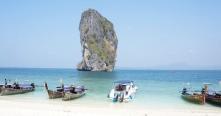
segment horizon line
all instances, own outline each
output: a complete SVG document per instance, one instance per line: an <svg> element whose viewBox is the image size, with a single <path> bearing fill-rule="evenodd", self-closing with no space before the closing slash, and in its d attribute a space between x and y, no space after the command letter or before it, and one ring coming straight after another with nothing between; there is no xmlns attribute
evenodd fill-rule
<svg viewBox="0 0 221 116"><path fill-rule="evenodd" d="M190 69L186 68L155 68L139 67L115 67L114 70L172 70L170 71L175 70L182 70L180 71L184 70L182 71L189 70L215 70L219 71L220 70L221 72L221 69L219 68L212 68L214 69L210 68L188 68ZM0 67L0 69L72 69L77 70L77 68L71 67Z"/></svg>

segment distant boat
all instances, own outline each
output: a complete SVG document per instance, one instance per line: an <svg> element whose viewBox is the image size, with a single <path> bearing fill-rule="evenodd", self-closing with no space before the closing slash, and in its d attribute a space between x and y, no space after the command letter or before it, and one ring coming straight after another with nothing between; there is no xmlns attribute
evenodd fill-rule
<svg viewBox="0 0 221 116"><path fill-rule="evenodd" d="M116 101L123 102L127 102L133 99L137 90L137 86L135 86L134 82L129 80L121 80L123 81L118 81L114 82L113 87L109 94L108 93L108 98L112 100L114 102L118 102Z"/></svg>
<svg viewBox="0 0 221 116"><path fill-rule="evenodd" d="M71 86L69 89L69 91L65 91L64 94L63 98L61 99L64 101L66 101L78 98L83 96L83 94L84 96L86 91L84 90L86 90L84 86Z"/></svg>
<svg viewBox="0 0 221 116"><path fill-rule="evenodd" d="M197 104L204 104L205 102L205 94L202 94L201 90L200 92L198 91L199 92L195 91L191 92L193 91L188 91L187 88L183 88L181 96L183 99Z"/></svg>
<svg viewBox="0 0 221 116"><path fill-rule="evenodd" d="M8 95L21 94L34 91L35 89L35 84L33 83L28 83L20 84L17 82L16 82L12 84L8 84L6 79L5 78L5 83L4 85L0 85L0 94L1 96Z"/></svg>

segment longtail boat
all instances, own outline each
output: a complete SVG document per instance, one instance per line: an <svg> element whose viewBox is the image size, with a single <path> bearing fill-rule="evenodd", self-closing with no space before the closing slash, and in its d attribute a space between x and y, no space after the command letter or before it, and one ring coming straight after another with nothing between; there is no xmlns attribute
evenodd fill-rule
<svg viewBox="0 0 221 116"><path fill-rule="evenodd" d="M20 84L17 82L16 82L12 84L7 84L7 80L5 78L5 83L4 85L0 85L0 94L1 96L8 95L21 94L34 91L35 89L35 84L33 83L28 84L30 83Z"/></svg>
<svg viewBox="0 0 221 116"><path fill-rule="evenodd" d="M198 92L194 91L194 92L187 91L187 88L183 88L181 96L183 99L197 104L204 104L205 102L205 94L201 93L203 92Z"/></svg>
<svg viewBox="0 0 221 116"><path fill-rule="evenodd" d="M206 96L206 102L217 105L221 106L221 92L214 92L212 93L207 93Z"/></svg>
<svg viewBox="0 0 221 116"><path fill-rule="evenodd" d="M74 85L68 86L64 86L64 84L63 84L60 86L56 87L56 90L49 90L48 87L47 83L45 81L45 87L49 97L49 99L62 98L63 101L66 101L81 97L81 96L85 95L85 92L86 88L85 90L84 86L72 86Z"/></svg>
<svg viewBox="0 0 221 116"><path fill-rule="evenodd" d="M205 98L206 96L206 102L216 105L217 105L221 106L221 91L209 91L208 88L208 84L204 84L204 86L203 90L205 90L206 94Z"/></svg>
<svg viewBox="0 0 221 116"><path fill-rule="evenodd" d="M45 88L48 94L49 98L49 99L62 98L64 94L64 88L63 83L61 87L57 87L56 91L52 90L49 90L48 87L47 83L45 81Z"/></svg>
<svg viewBox="0 0 221 116"><path fill-rule="evenodd" d="M62 99L64 101L66 101L78 98L83 96L83 94L84 96L86 91L84 90L86 90L84 86L71 86L68 91L64 91L64 95Z"/></svg>

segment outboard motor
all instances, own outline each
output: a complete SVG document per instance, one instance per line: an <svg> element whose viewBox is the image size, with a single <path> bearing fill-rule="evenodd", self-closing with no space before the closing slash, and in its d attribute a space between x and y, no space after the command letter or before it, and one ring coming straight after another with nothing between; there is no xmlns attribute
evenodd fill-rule
<svg viewBox="0 0 221 116"><path fill-rule="evenodd" d="M35 84L33 83L29 84L34 88L35 88Z"/></svg>
<svg viewBox="0 0 221 116"><path fill-rule="evenodd" d="M186 94L187 93L187 89L185 88L183 88L182 93L182 94Z"/></svg>
<svg viewBox="0 0 221 116"><path fill-rule="evenodd" d="M5 86L7 86L7 79L5 77Z"/></svg>
<svg viewBox="0 0 221 116"><path fill-rule="evenodd" d="M46 82L45 81L45 86L46 90L48 90L48 86Z"/></svg>
<svg viewBox="0 0 221 116"><path fill-rule="evenodd" d="M205 88L202 88L201 93L201 94L205 94L206 93Z"/></svg>
<svg viewBox="0 0 221 116"><path fill-rule="evenodd" d="M124 93L121 93L120 96L120 102L123 102L124 100Z"/></svg>
<svg viewBox="0 0 221 116"><path fill-rule="evenodd" d="M115 94L113 100L113 102L117 102L119 97L119 95L117 94Z"/></svg>

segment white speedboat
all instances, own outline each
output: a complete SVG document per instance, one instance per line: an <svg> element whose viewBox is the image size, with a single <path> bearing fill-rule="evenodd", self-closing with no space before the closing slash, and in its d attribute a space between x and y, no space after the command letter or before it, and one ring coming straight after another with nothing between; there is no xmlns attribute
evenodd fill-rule
<svg viewBox="0 0 221 116"><path fill-rule="evenodd" d="M112 100L114 102L118 102L116 101L123 102L127 102L133 99L138 88L136 87L138 86L135 86L133 81L125 80L121 80L123 81L118 81L114 82L113 87L109 94L108 93L108 98Z"/></svg>

